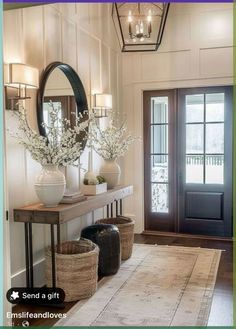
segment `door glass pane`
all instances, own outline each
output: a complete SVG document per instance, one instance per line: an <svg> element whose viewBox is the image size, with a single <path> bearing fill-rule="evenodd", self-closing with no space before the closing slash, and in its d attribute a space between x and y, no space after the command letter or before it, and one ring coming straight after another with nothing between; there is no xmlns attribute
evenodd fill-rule
<svg viewBox="0 0 236 329"><path fill-rule="evenodd" d="M217 93L213 94L206 94L206 122L223 122L224 120L224 93Z"/></svg>
<svg viewBox="0 0 236 329"><path fill-rule="evenodd" d="M152 128L153 132L151 137L152 139L152 153L168 153L168 125L154 125L156 126L152 126Z"/></svg>
<svg viewBox="0 0 236 329"><path fill-rule="evenodd" d="M224 153L224 123L215 124L211 123L213 124L206 124L206 153L215 154L220 153Z"/></svg>
<svg viewBox="0 0 236 329"><path fill-rule="evenodd" d="M151 100L152 121L151 123L153 124L162 123L167 123L168 121L168 97L152 97Z"/></svg>
<svg viewBox="0 0 236 329"><path fill-rule="evenodd" d="M203 183L203 173L204 157L201 155L186 155L186 183L196 183L200 184Z"/></svg>
<svg viewBox="0 0 236 329"><path fill-rule="evenodd" d="M206 163L206 183L209 184L223 184L224 182L224 156L222 155L206 155L205 161Z"/></svg>
<svg viewBox="0 0 236 329"><path fill-rule="evenodd" d="M203 122L204 120L204 95L202 94L198 95L187 95L186 98L186 121L187 123L194 122Z"/></svg>
<svg viewBox="0 0 236 329"><path fill-rule="evenodd" d="M204 133L204 128L203 124L187 124L186 127L186 153L203 153L203 149Z"/></svg>
<svg viewBox="0 0 236 329"><path fill-rule="evenodd" d="M168 185L166 184L152 184L152 212L155 212L168 213Z"/></svg>
<svg viewBox="0 0 236 329"><path fill-rule="evenodd" d="M155 156L151 156L151 181L154 182L167 182L168 180L168 156L166 155L153 155Z"/></svg>

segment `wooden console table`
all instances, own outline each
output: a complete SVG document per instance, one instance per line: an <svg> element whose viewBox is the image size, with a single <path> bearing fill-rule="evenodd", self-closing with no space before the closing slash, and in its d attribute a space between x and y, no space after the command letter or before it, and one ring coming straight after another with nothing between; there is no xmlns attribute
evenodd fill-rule
<svg viewBox="0 0 236 329"><path fill-rule="evenodd" d="M54 230L55 224L57 228L57 244L59 245L61 240L60 237L60 225L82 216L100 208L107 207L107 217L113 217L113 215L122 215L123 211L122 206L122 199L133 194L133 186L120 186L98 195L89 197L84 201L72 204L60 204L56 207L52 208L45 208L41 203L25 206L21 208L14 209L14 222L21 222L25 223L25 248L26 270L26 283L27 287L34 287L33 258L32 224L37 224L37 223L50 225L51 231L51 243L52 265L52 286L55 287L56 285L55 243ZM116 204L114 213L114 203Z"/></svg>

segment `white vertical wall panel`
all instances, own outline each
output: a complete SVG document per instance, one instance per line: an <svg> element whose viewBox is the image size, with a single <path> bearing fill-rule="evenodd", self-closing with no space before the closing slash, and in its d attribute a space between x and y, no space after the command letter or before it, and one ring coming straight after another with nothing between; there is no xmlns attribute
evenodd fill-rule
<svg viewBox="0 0 236 329"><path fill-rule="evenodd" d="M44 21L45 27L44 25L45 33L45 46L46 64L48 64L55 61L61 61L62 59L62 38L61 33L62 35L61 20L61 13L58 11L54 9L54 7L48 5L44 7L44 13L45 23Z"/></svg>
<svg viewBox="0 0 236 329"><path fill-rule="evenodd" d="M232 77L233 59L233 55L232 48L230 47L223 47L219 48L214 48L200 49L199 55L200 54L199 64L200 76L203 77L219 77L223 76L227 77Z"/></svg>
<svg viewBox="0 0 236 329"><path fill-rule="evenodd" d="M99 3L89 3L89 9L90 19L91 31L90 29L91 34L99 38L101 38L101 33L102 23L103 17L101 17L101 4Z"/></svg>
<svg viewBox="0 0 236 329"><path fill-rule="evenodd" d="M113 107L116 111L118 107L118 82L117 78L118 70L118 64L117 53L115 50L111 49L110 50L110 70L111 74L110 83L111 92L113 96Z"/></svg>
<svg viewBox="0 0 236 329"><path fill-rule="evenodd" d="M89 3L76 3L76 12L78 19L78 23L80 27L89 32L90 30L90 24L89 7Z"/></svg>
<svg viewBox="0 0 236 329"><path fill-rule="evenodd" d="M114 50L118 51L122 50L120 48L119 42L118 40L116 31L113 20L111 17L112 13L112 3L109 3L108 6L108 19L109 17L108 24L108 30L109 40L109 44Z"/></svg>
<svg viewBox="0 0 236 329"><path fill-rule="evenodd" d="M175 50L185 50L190 48L191 35L190 20L191 19L190 15L185 12L176 14L174 7L170 5L170 9L168 14L168 18L166 24L163 36L163 40L159 48L158 52L166 52Z"/></svg>
<svg viewBox="0 0 236 329"><path fill-rule="evenodd" d="M158 53L155 57L150 54L141 54L141 76L143 81L154 81L159 80L178 79L182 79L190 76L190 51L183 51L179 52Z"/></svg>
<svg viewBox="0 0 236 329"><path fill-rule="evenodd" d="M24 45L22 41L23 41L23 31L22 27L23 23L22 14L22 10L19 10L15 11L7 11L4 15L3 37L4 45L4 62L9 62L7 63L16 62L24 62Z"/></svg>
<svg viewBox="0 0 236 329"><path fill-rule="evenodd" d="M107 45L102 44L101 47L101 72L102 84L102 88L103 92L108 92L109 94L110 89L109 72L109 47L105 46Z"/></svg>
<svg viewBox="0 0 236 329"><path fill-rule="evenodd" d="M122 81L124 85L128 85L131 81L131 77L133 76L135 68L133 64L133 55L128 53L124 53L122 57ZM140 58L140 55L139 56Z"/></svg>
<svg viewBox="0 0 236 329"><path fill-rule="evenodd" d="M42 70L44 66L44 40L43 17L43 10L42 6L40 9L33 7L26 9L28 10L23 9L23 34L24 38L23 42L25 54L25 63L36 67L40 70Z"/></svg>
<svg viewBox="0 0 236 329"><path fill-rule="evenodd" d="M11 257L11 269L14 273L21 265L23 261L24 257L24 240L19 238L23 236L24 226L19 224L13 223L13 209L22 205L26 203L27 197L26 188L27 184L26 173L26 162L25 164L26 156L25 151L23 147L19 146L15 138L11 137L9 133L7 133L6 140L7 149L6 156L6 170L7 174L6 183L8 187L8 200L9 206L10 228L10 248L16 252L15 249L17 243L17 257ZM13 132L17 130L17 121L15 117L10 112L6 112L5 119L6 128Z"/></svg>
<svg viewBox="0 0 236 329"><path fill-rule="evenodd" d="M27 199L26 194L26 187L27 183L26 176L26 154L25 150L23 146L19 146L15 138L11 137L9 133L7 133L7 140L6 140L8 148L7 151L7 174L8 174L7 178L8 188L9 186L8 193L9 197L10 209L11 210L15 207L19 207L20 205L25 203ZM6 126L10 131L15 132L17 128L16 118L12 117L11 113L7 113L6 118Z"/></svg>
<svg viewBox="0 0 236 329"><path fill-rule="evenodd" d="M77 13L76 7L76 3L59 3L58 6L58 8L63 15L70 18L71 19L75 19L75 16Z"/></svg>
<svg viewBox="0 0 236 329"><path fill-rule="evenodd" d="M122 61L121 56L117 56L117 76L116 74L117 80L117 108L118 112L122 112L122 116L123 116L122 103L122 95L121 91L122 87Z"/></svg>
<svg viewBox="0 0 236 329"><path fill-rule="evenodd" d="M101 29L102 42L107 44L108 46L110 43L110 28L109 30L111 15L111 7L109 3L105 4L105 2L101 7L102 26Z"/></svg>
<svg viewBox="0 0 236 329"><path fill-rule="evenodd" d="M91 66L91 90L92 94L96 93L100 93L102 92L101 87L101 55L100 44L100 40L90 37L90 41L91 53L90 51L91 56L90 60Z"/></svg>
<svg viewBox="0 0 236 329"><path fill-rule="evenodd" d="M201 47L206 46L210 47L214 47L221 46L219 47L227 46L232 44L233 26L233 11L230 9L218 9L201 13L197 16L199 28L195 30Z"/></svg>
<svg viewBox="0 0 236 329"><path fill-rule="evenodd" d="M62 21L62 45L63 43L62 52L62 60L63 62L68 64L74 68L76 71L77 65L77 54L76 33L76 24L65 17L64 17Z"/></svg>
<svg viewBox="0 0 236 329"><path fill-rule="evenodd" d="M78 28L77 31L77 46L78 66L78 70L80 78L83 84L86 91L88 97L90 90L90 37L88 33ZM88 100L89 102L89 97Z"/></svg>

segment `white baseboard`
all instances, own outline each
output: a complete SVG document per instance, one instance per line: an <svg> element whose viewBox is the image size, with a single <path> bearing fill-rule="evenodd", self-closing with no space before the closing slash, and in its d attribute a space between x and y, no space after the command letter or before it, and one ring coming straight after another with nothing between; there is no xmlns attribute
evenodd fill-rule
<svg viewBox="0 0 236 329"><path fill-rule="evenodd" d="M44 285L45 283L45 264L44 266L45 259L43 258L34 263L34 286L36 287L40 287ZM22 269L22 270L15 273L11 276L11 287L26 287L26 269Z"/></svg>

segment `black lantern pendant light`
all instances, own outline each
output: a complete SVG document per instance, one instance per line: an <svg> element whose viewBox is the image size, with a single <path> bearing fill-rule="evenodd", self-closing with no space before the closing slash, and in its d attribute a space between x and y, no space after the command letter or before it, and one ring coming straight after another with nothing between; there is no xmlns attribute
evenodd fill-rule
<svg viewBox="0 0 236 329"><path fill-rule="evenodd" d="M115 26L117 34L121 47L122 52L152 51L156 51L161 43L169 8L169 3L113 3L112 12L112 16Z"/></svg>

